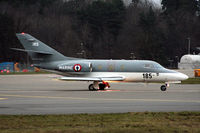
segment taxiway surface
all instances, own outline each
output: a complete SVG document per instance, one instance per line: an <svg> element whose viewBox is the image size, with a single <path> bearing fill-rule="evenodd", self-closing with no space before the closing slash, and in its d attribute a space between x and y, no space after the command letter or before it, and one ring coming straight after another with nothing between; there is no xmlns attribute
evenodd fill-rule
<svg viewBox="0 0 200 133"><path fill-rule="evenodd" d="M0 75L0 114L62 114L85 113L112 113L133 112L156 111L154 112L163 111L200 111L200 85L191 85L171 84L170 88L165 92L161 92L160 89L161 84L148 84L148 85L141 83L111 83L111 90L107 91L88 91L88 85L91 83L85 82L65 81L61 81L54 79L59 75L49 74L37 74L33 75Z"/></svg>

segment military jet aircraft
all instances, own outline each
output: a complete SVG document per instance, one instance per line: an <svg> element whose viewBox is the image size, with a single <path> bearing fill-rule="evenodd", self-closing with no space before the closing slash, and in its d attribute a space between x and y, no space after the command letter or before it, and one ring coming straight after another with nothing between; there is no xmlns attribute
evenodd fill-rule
<svg viewBox="0 0 200 133"><path fill-rule="evenodd" d="M58 52L32 36L28 34L24 33L17 33L16 35L25 49L11 48L15 50L27 52L31 58L33 62L33 66L46 70L65 76L61 78L61 80L74 81L92 81L93 83L88 86L90 91L99 90L103 90L110 87L109 82L115 81L120 82L143 82L147 83L152 82L161 82L166 83L159 88L163 91L166 91L166 89L169 85L169 83L178 83L184 80L188 79L188 76L182 73L167 69L163 67L155 61L145 60L96 60L86 59L67 57Z"/></svg>

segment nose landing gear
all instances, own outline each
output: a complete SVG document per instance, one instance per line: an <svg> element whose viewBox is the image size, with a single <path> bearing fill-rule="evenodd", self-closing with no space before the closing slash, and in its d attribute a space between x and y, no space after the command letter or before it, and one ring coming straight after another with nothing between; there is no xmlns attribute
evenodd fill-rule
<svg viewBox="0 0 200 133"><path fill-rule="evenodd" d="M167 88L166 85L163 85L160 87L161 91L166 91Z"/></svg>
<svg viewBox="0 0 200 133"><path fill-rule="evenodd" d="M104 88L110 88L110 86L108 82L104 82L104 81L101 83L97 83L99 82L94 81L94 83L89 85L89 87L88 87L90 91L104 90L106 89Z"/></svg>
<svg viewBox="0 0 200 133"><path fill-rule="evenodd" d="M164 85L163 85L160 87L161 91L166 91L167 87L169 87L169 84L167 83Z"/></svg>

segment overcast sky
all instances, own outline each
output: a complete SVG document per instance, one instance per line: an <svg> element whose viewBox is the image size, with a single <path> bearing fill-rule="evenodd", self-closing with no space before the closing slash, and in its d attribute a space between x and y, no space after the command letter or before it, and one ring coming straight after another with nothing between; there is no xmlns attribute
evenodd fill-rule
<svg viewBox="0 0 200 133"><path fill-rule="evenodd" d="M153 1L160 6L161 6L161 0L151 0Z"/></svg>

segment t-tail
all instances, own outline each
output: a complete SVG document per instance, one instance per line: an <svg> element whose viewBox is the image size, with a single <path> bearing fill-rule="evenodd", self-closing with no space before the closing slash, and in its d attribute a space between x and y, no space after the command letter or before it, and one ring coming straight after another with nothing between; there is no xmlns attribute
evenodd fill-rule
<svg viewBox="0 0 200 133"><path fill-rule="evenodd" d="M73 59L74 58L67 57L58 52L52 48L48 46L42 42L30 35L25 33L17 33L16 35L19 40L25 49L11 48L14 50L22 51L27 52L29 56L30 56L32 60L34 65L37 66L41 63L44 63L56 61L69 60Z"/></svg>

